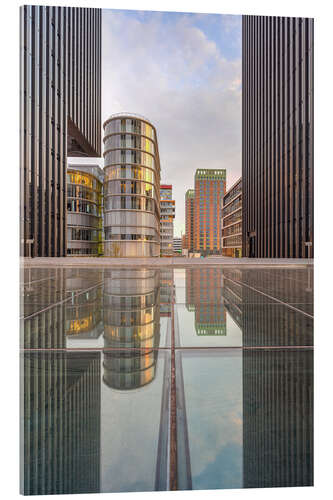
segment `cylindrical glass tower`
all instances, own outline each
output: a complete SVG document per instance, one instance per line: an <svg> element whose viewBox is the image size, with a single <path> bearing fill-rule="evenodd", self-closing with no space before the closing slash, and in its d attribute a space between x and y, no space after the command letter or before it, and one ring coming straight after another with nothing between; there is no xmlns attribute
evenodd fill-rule
<svg viewBox="0 0 333 500"><path fill-rule="evenodd" d="M105 216L104 220L105 234L104 255L116 257L148 257L160 255L160 165L156 129L147 119L136 115L122 113L111 116L104 124L104 210Z"/></svg>

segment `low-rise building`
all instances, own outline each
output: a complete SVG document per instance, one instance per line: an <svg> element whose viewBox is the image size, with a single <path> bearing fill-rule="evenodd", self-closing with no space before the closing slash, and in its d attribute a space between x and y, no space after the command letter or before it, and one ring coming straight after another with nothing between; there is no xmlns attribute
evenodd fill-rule
<svg viewBox="0 0 333 500"><path fill-rule="evenodd" d="M98 256L103 255L103 171L98 165L68 165L67 172L67 256L80 255Z"/></svg>
<svg viewBox="0 0 333 500"><path fill-rule="evenodd" d="M230 257L242 257L242 178L240 178L226 193L223 198L222 211L222 255Z"/></svg>

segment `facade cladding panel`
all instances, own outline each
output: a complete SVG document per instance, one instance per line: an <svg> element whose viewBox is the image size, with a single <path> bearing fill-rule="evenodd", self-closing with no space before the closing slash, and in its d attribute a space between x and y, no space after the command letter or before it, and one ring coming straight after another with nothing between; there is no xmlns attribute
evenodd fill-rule
<svg viewBox="0 0 333 500"><path fill-rule="evenodd" d="M44 256L66 256L66 172L67 156L92 156L97 157L101 155L101 9L35 6L25 6L21 8L20 47L20 116L21 128L20 132L21 178L21 255Z"/></svg>
<svg viewBox="0 0 333 500"><path fill-rule="evenodd" d="M164 185L166 184L160 186L160 200L161 204L160 208L161 212L160 226L161 232L161 255L167 256L173 255L173 241L174 229L173 220L175 216L175 200L172 199L172 185Z"/></svg>
<svg viewBox="0 0 333 500"><path fill-rule="evenodd" d="M254 257L289 257L293 258L313 256L313 19L252 16L243 16L242 35L243 42L242 75L243 84L242 149L243 207L243 255Z"/></svg>
<svg viewBox="0 0 333 500"><path fill-rule="evenodd" d="M194 218L194 250L204 255L217 254L221 254L221 225L222 199L226 191L226 169L198 169L195 174Z"/></svg>
<svg viewBox="0 0 333 500"><path fill-rule="evenodd" d="M105 256L122 257L141 257L160 256L160 165L157 138L155 127L144 117L120 113L110 117L104 124L104 223L105 233L104 252Z"/></svg>

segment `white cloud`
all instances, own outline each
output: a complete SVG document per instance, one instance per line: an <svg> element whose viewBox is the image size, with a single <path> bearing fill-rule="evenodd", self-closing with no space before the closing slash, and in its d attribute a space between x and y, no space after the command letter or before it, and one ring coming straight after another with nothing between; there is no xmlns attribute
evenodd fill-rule
<svg viewBox="0 0 333 500"><path fill-rule="evenodd" d="M186 189L194 187L194 173L197 168L226 168L228 187L241 175L241 60L228 60L213 40L208 39L204 32L193 24L193 17L184 15L174 16L166 22L162 13L155 13L147 17L131 16L122 12L105 10L103 14L103 89L102 111L103 120L113 113L125 111L143 114L149 118L157 128L161 163L162 182L172 183L176 202L176 216L175 225L177 234L184 223L184 197ZM235 20L228 19L232 26Z"/></svg>

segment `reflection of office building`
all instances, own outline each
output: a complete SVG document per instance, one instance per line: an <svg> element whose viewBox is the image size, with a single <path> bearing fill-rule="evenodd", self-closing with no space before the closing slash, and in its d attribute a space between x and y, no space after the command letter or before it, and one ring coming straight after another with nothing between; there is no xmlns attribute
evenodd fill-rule
<svg viewBox="0 0 333 500"><path fill-rule="evenodd" d="M313 19L259 16L243 16L243 24L242 129L243 249L242 256L255 257L302 257L313 256L313 247L305 244L313 242L313 23Z"/></svg>
<svg viewBox="0 0 333 500"><path fill-rule="evenodd" d="M227 191L223 198L222 219L222 255L230 257L242 257L242 182L241 178Z"/></svg>
<svg viewBox="0 0 333 500"><path fill-rule="evenodd" d="M21 129L20 137L21 235L21 254L36 256L65 256L67 251L66 234L66 172L67 156L100 156L101 152L100 138L101 134L100 120L101 106L101 9L90 9L63 7L24 6L21 10L21 72L20 95Z"/></svg>
<svg viewBox="0 0 333 500"><path fill-rule="evenodd" d="M161 227L161 255L173 255L173 220L175 216L175 202L172 198L172 185L160 185L160 201L161 205L160 207L161 211L160 215Z"/></svg>
<svg viewBox="0 0 333 500"><path fill-rule="evenodd" d="M104 194L105 255L117 257L147 257L160 255L160 165L156 131L154 126L143 117L121 113L111 116L104 124L104 171L105 175Z"/></svg>
<svg viewBox="0 0 333 500"><path fill-rule="evenodd" d="M194 247L193 243L194 227L194 189L187 189L185 196L185 243L184 248L192 252Z"/></svg>
<svg viewBox="0 0 333 500"><path fill-rule="evenodd" d="M226 170L222 169L217 170L211 169L197 169L195 176L194 218L194 250L206 255L211 254L221 254L221 219L222 199L226 189Z"/></svg>
<svg viewBox="0 0 333 500"><path fill-rule="evenodd" d="M222 271L218 268L197 268L193 269L186 269L186 306L188 310L195 311L195 328L197 335L226 335L226 313L222 299Z"/></svg>
<svg viewBox="0 0 333 500"><path fill-rule="evenodd" d="M102 303L103 298L101 287L97 287L77 297L73 297L69 302L65 303L65 320L66 336L76 338L97 338L102 334L103 330Z"/></svg>
<svg viewBox="0 0 333 500"><path fill-rule="evenodd" d="M22 443L24 450L22 469L22 493L26 495L37 495L83 493L98 493L100 489L100 352L58 353L45 351L37 353L24 353L24 360L24 401L22 412L24 417Z"/></svg>
<svg viewBox="0 0 333 500"><path fill-rule="evenodd" d="M244 473L243 484L245 488L309 486L313 485L313 351L301 349L275 350L258 350L252 349L243 351L243 469Z"/></svg>
<svg viewBox="0 0 333 500"><path fill-rule="evenodd" d="M112 388L126 390L141 387L149 383L155 378L160 336L160 308L159 271L143 269L141 270L114 270L106 271L104 286L104 369L103 379L105 384Z"/></svg>
<svg viewBox="0 0 333 500"><path fill-rule="evenodd" d="M226 309L236 323L242 330L243 324L243 298L242 300L243 293L243 288L239 281L241 281L242 275L242 271L239 269L229 269L223 271L222 275L223 279L223 287L221 291L223 298L223 303Z"/></svg>
<svg viewBox="0 0 333 500"><path fill-rule="evenodd" d="M67 255L84 255L97 256L102 255L103 251L102 244L102 226L103 172L98 166L76 165L69 165L67 172Z"/></svg>
<svg viewBox="0 0 333 500"><path fill-rule="evenodd" d="M160 271L160 317L171 317L172 303L174 299L175 289L173 275L173 269L163 269L163 267Z"/></svg>

